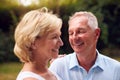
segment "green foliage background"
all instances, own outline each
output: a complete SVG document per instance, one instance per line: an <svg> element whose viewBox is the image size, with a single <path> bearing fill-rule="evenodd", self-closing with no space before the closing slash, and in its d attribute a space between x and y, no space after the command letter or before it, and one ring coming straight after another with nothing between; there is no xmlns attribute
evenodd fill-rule
<svg viewBox="0 0 120 80"><path fill-rule="evenodd" d="M71 15L78 11L90 11L94 13L98 19L99 25L99 26L101 29L101 34L97 47L103 54L113 57L115 56L120 57L120 18L120 0L39 0L39 4L37 5L33 4L29 6L25 7L17 2L19 1L17 0L0 0L0 62L17 61L19 61L18 60L14 54L13 52L14 42L14 31L16 26L20 20L23 15L28 11L32 10L33 9L37 9L42 7L45 6L47 7L55 13L59 14L61 16L59 17L63 19L63 27L61 31L62 31L62 36L61 36L64 43L64 46L60 48L60 54L64 54L64 53L68 54L72 52L74 52L73 51L70 46L68 40L68 35L67 31L68 27L68 20Z"/></svg>

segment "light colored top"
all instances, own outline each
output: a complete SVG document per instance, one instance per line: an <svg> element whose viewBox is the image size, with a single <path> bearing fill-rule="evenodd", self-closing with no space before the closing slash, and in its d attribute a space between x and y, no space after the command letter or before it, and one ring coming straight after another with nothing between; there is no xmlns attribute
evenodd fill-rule
<svg viewBox="0 0 120 80"><path fill-rule="evenodd" d="M17 77L16 80L24 80L24 79L29 77L36 78L38 80L45 80L43 77L35 73L28 71L22 71L24 72L20 72ZM57 73L56 75L53 71L52 73L56 76L57 80L62 80L58 75L57 77Z"/></svg>
<svg viewBox="0 0 120 80"><path fill-rule="evenodd" d="M120 62L119 62L101 54L97 51L97 58L94 65L93 65L89 71L88 73L83 67L79 65L76 57L76 53L74 53L64 56L66 57L59 58L54 61L49 68L49 70L56 72L62 79L63 80L120 80Z"/></svg>

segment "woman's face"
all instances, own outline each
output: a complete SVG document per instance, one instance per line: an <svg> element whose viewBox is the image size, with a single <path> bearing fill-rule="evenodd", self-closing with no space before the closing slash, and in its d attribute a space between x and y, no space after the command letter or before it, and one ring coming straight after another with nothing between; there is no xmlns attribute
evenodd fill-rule
<svg viewBox="0 0 120 80"><path fill-rule="evenodd" d="M39 55L50 59L52 58L56 58L58 55L60 46L64 45L63 44L63 43L60 37L61 36L61 32L60 29L56 29L52 31L47 34L46 34L43 36L37 39L36 39L35 43L36 49L35 49L37 53L41 54Z"/></svg>

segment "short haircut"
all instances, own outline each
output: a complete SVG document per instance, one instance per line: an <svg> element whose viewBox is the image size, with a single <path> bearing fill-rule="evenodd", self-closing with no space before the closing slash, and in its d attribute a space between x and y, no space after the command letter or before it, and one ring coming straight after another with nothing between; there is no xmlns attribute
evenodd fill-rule
<svg viewBox="0 0 120 80"><path fill-rule="evenodd" d="M84 16L87 17L88 21L88 26L92 28L93 29L99 28L98 27L98 22L96 17L93 13L85 11L81 11L80 12L76 12L76 13L72 15L74 16L71 16L68 23L70 24L71 20L75 18L76 17Z"/></svg>

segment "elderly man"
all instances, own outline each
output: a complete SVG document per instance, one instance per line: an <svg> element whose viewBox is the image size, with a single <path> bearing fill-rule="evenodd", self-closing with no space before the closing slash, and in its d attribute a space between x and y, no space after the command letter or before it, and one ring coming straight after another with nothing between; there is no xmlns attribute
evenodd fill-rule
<svg viewBox="0 0 120 80"><path fill-rule="evenodd" d="M99 53L99 52L96 48L97 42L100 35L100 29L98 26L98 22L96 18L91 12L87 12L81 11L82 12L77 12L71 17L70 18L69 23L69 27L68 31L69 35L69 40L70 44L74 51L72 54L67 55L64 57L56 59L51 65L49 69L52 71L56 72L63 80L120 80L120 62L119 62L108 57Z"/></svg>

